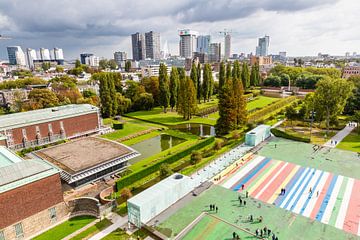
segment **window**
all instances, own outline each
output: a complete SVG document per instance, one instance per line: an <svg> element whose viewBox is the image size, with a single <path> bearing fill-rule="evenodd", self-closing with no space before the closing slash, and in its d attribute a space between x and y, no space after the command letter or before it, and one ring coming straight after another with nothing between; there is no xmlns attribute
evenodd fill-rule
<svg viewBox="0 0 360 240"><path fill-rule="evenodd" d="M3 231L0 231L0 240L5 240L5 236Z"/></svg>
<svg viewBox="0 0 360 240"><path fill-rule="evenodd" d="M56 213L56 208L54 207L49 209L50 217L51 221L56 221L56 216L57 218Z"/></svg>
<svg viewBox="0 0 360 240"><path fill-rule="evenodd" d="M26 129L22 129L22 133L23 137L26 137Z"/></svg>
<svg viewBox="0 0 360 240"><path fill-rule="evenodd" d="M16 239L17 238L23 238L24 236L23 230L22 223L17 223L15 226Z"/></svg>
<svg viewBox="0 0 360 240"><path fill-rule="evenodd" d="M40 129L39 126L36 126L36 133L39 134L40 133Z"/></svg>

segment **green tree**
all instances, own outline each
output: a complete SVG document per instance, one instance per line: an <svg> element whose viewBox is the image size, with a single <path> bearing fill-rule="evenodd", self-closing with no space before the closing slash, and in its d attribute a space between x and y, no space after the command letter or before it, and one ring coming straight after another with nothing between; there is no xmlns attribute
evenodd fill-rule
<svg viewBox="0 0 360 240"><path fill-rule="evenodd" d="M100 91L101 112L103 117L110 117L115 116L118 112L118 107L119 109L117 98L117 94L115 86L115 80L112 74L110 73L103 72L103 73L97 75L96 78L98 78L100 83L100 88L99 93Z"/></svg>
<svg viewBox="0 0 360 240"><path fill-rule="evenodd" d="M241 77L241 79L244 89L248 89L250 85L250 77L248 65L245 61L242 66Z"/></svg>
<svg viewBox="0 0 360 240"><path fill-rule="evenodd" d="M190 77L193 82L196 92L198 90L196 90L198 83L197 85L198 78L197 67L195 63L193 63L191 68Z"/></svg>
<svg viewBox="0 0 360 240"><path fill-rule="evenodd" d="M130 189L126 188L123 188L120 193L120 197L126 202L127 205L127 200L131 198L133 196Z"/></svg>
<svg viewBox="0 0 360 240"><path fill-rule="evenodd" d="M196 91L193 82L189 77L185 77L185 81L180 81L180 89L179 96L178 113L183 115L184 120L189 120L196 112L197 107L196 100Z"/></svg>
<svg viewBox="0 0 360 240"><path fill-rule="evenodd" d="M229 78L225 83L222 88L221 92L222 92L221 96L219 100L219 117L215 126L216 132L217 135L220 136L229 133L229 131L233 129L236 121L236 110L234 107L234 96L232 82Z"/></svg>
<svg viewBox="0 0 360 240"><path fill-rule="evenodd" d="M160 100L160 104L163 108L165 114L167 112L167 108L169 105L170 95L169 86L169 82L167 72L167 68L165 64L161 63L160 65L159 74L159 82Z"/></svg>
<svg viewBox="0 0 360 240"><path fill-rule="evenodd" d="M207 99L208 101L210 97L211 79L211 68L209 64L205 64L204 67L203 74L202 91L202 96L204 100L205 103Z"/></svg>
<svg viewBox="0 0 360 240"><path fill-rule="evenodd" d="M202 160L202 154L198 151L193 151L191 154L190 162L192 165L196 165L198 163Z"/></svg>
<svg viewBox="0 0 360 240"><path fill-rule="evenodd" d="M154 106L154 101L153 97L151 93L141 93L138 99L137 98L134 104L134 108L137 110L151 110Z"/></svg>
<svg viewBox="0 0 360 240"><path fill-rule="evenodd" d="M46 108L51 107L57 106L59 104L59 100L57 97L55 93L48 89L32 89L28 95L29 103L28 107L25 107L29 109L29 110Z"/></svg>
<svg viewBox="0 0 360 240"><path fill-rule="evenodd" d="M325 118L326 122L327 134L328 134L330 124L330 120L336 117L343 112L345 105L347 100L350 96L354 87L352 83L344 79L336 78L325 77L318 82L314 97L315 108L317 115L322 114Z"/></svg>
<svg viewBox="0 0 360 240"><path fill-rule="evenodd" d="M160 165L159 170L160 178L163 179L173 174L173 170L172 172L170 165L166 163L164 163Z"/></svg>
<svg viewBox="0 0 360 240"><path fill-rule="evenodd" d="M227 62L226 69L226 78L227 80L231 78L232 71L231 68L231 62Z"/></svg>
<svg viewBox="0 0 360 240"><path fill-rule="evenodd" d="M219 78L219 90L220 92L225 82L226 74L226 70L225 63L223 62L220 63Z"/></svg>
<svg viewBox="0 0 360 240"><path fill-rule="evenodd" d="M247 114L246 103L247 105L246 99L244 96L244 90L240 78L235 78L233 79L234 105L236 118L235 119L235 125L237 126L241 126L246 124L247 120Z"/></svg>
<svg viewBox="0 0 360 240"><path fill-rule="evenodd" d="M108 60L106 59L101 59L99 62L99 68L102 69L107 69L108 67Z"/></svg>
<svg viewBox="0 0 360 240"><path fill-rule="evenodd" d="M258 86L260 82L260 75L258 65L257 63L255 64L251 67L250 82L250 86Z"/></svg>
<svg viewBox="0 0 360 240"><path fill-rule="evenodd" d="M178 71L176 67L172 67L171 73L170 76L170 106L172 111L173 109L173 108L177 106L178 95L179 87L179 76Z"/></svg>
<svg viewBox="0 0 360 240"><path fill-rule="evenodd" d="M235 79L241 79L241 73L240 64L238 60L236 60L233 65L232 74L232 78Z"/></svg>
<svg viewBox="0 0 360 240"><path fill-rule="evenodd" d="M200 104L200 102L202 93L201 84L201 65L202 64L198 63L197 68L197 80L196 84L197 83L196 87L197 91L197 98Z"/></svg>
<svg viewBox="0 0 360 240"><path fill-rule="evenodd" d="M51 67L49 62L44 62L43 64L42 62L42 67L43 71L46 71L50 69L50 67Z"/></svg>
<svg viewBox="0 0 360 240"><path fill-rule="evenodd" d="M131 100L132 99L127 98L120 93L118 92L117 91L116 96L117 104L118 108L117 110L118 114L123 114L127 112L130 108L132 103Z"/></svg>
<svg viewBox="0 0 360 240"><path fill-rule="evenodd" d="M297 118L297 112L294 106L293 105L289 105L291 106L286 107L285 112L285 117L290 121L290 125L293 126L293 120L296 120Z"/></svg>
<svg viewBox="0 0 360 240"><path fill-rule="evenodd" d="M79 59L76 59L75 64L75 68L80 68L81 67L81 63Z"/></svg>
<svg viewBox="0 0 360 240"><path fill-rule="evenodd" d="M64 68L61 66L56 66L55 72L56 71L58 73L63 73L64 72Z"/></svg>
<svg viewBox="0 0 360 240"><path fill-rule="evenodd" d="M155 106L159 106L160 104L160 98L159 85L159 81L158 77L154 76L150 77L145 77L141 79L141 85L144 86L145 90L147 93L151 93L153 96Z"/></svg>
<svg viewBox="0 0 360 240"><path fill-rule="evenodd" d="M131 61L129 60L125 62L125 70L126 72L130 72L131 66Z"/></svg>
<svg viewBox="0 0 360 240"><path fill-rule="evenodd" d="M115 70L119 67L118 66L115 60L114 59L110 59L108 62L108 66L111 70Z"/></svg>
<svg viewBox="0 0 360 240"><path fill-rule="evenodd" d="M356 112L355 110L353 117L352 116L353 120L354 121L357 123L357 130L359 135L360 133L360 112L358 109Z"/></svg>

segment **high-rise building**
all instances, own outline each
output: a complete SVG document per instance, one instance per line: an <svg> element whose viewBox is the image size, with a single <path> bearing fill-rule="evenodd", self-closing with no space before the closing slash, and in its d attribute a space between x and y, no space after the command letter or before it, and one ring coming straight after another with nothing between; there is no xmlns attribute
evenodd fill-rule
<svg viewBox="0 0 360 240"><path fill-rule="evenodd" d="M94 56L94 54L90 53L81 53L80 56L80 60L81 64L86 64L86 58L89 57Z"/></svg>
<svg viewBox="0 0 360 240"><path fill-rule="evenodd" d="M211 43L209 49L209 62L220 62L221 60L221 43Z"/></svg>
<svg viewBox="0 0 360 240"><path fill-rule="evenodd" d="M53 49L54 55L54 60L64 60L63 50L60 48L55 48Z"/></svg>
<svg viewBox="0 0 360 240"><path fill-rule="evenodd" d="M39 52L40 60L51 60L50 56L50 52L49 49L44 48L40 48Z"/></svg>
<svg viewBox="0 0 360 240"><path fill-rule="evenodd" d="M190 29L186 29L184 30L180 30L179 33L180 38L179 47L180 56L186 58L192 58L193 56L193 54L196 50L197 41L196 37L198 34L197 32L189 30Z"/></svg>
<svg viewBox="0 0 360 240"><path fill-rule="evenodd" d="M118 66L121 67L125 67L125 63L127 59L127 55L126 52L117 51L119 52L114 52L114 59Z"/></svg>
<svg viewBox="0 0 360 240"><path fill-rule="evenodd" d="M24 53L20 46L11 46L7 47L8 56L10 65L16 65L25 66L26 64L25 54Z"/></svg>
<svg viewBox="0 0 360 240"><path fill-rule="evenodd" d="M138 32L136 33L131 35L132 37L132 49L133 59L134 61L145 60L146 56L146 51L145 38L144 34L138 33Z"/></svg>
<svg viewBox="0 0 360 240"><path fill-rule="evenodd" d="M30 68L34 68L34 60L37 60L36 50L29 48L26 49L26 54L27 66Z"/></svg>
<svg viewBox="0 0 360 240"><path fill-rule="evenodd" d="M145 33L145 37L146 53L146 58L148 58L158 60L162 57L161 56L160 51L161 53L160 44L160 33L159 33L151 31Z"/></svg>
<svg viewBox="0 0 360 240"><path fill-rule="evenodd" d="M256 56L268 56L269 40L269 36L265 35L264 37L260 38L259 38L258 42L258 46L256 48Z"/></svg>
<svg viewBox="0 0 360 240"><path fill-rule="evenodd" d="M96 56L92 55L93 56L89 56L85 58L85 64L86 64L92 67L98 67L99 65L100 58Z"/></svg>
<svg viewBox="0 0 360 240"><path fill-rule="evenodd" d="M196 52L200 53L204 53L208 54L209 52L209 50L211 39L210 35L199 35L197 38L197 45Z"/></svg>
<svg viewBox="0 0 360 240"><path fill-rule="evenodd" d="M229 32L228 31L225 35L224 40L224 59L226 60L230 58L231 52L231 36Z"/></svg>

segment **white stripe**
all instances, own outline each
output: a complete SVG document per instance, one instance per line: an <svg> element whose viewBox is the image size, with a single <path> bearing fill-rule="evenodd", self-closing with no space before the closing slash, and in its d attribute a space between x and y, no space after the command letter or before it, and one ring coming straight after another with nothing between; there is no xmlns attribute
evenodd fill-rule
<svg viewBox="0 0 360 240"><path fill-rule="evenodd" d="M327 206L326 207L324 211L323 218L322 216L321 222L327 224L329 223L333 209L333 208L335 204L344 178L343 176L339 175L337 179L333 190Z"/></svg>
<svg viewBox="0 0 360 240"><path fill-rule="evenodd" d="M349 178L344 195L339 212L335 226L336 227L340 229L343 229L344 222L346 215L353 187L354 183L354 179L353 178Z"/></svg>
<svg viewBox="0 0 360 240"><path fill-rule="evenodd" d="M261 156L259 156L257 157L242 168L241 169L240 171L235 174L227 181L223 184L221 185L224 187L229 189L238 181L249 172L259 163L265 158Z"/></svg>
<svg viewBox="0 0 360 240"><path fill-rule="evenodd" d="M284 208L284 207L286 203L287 202L288 202L290 197L293 193L299 184L301 184L301 180L304 176L308 170L309 169L304 169L304 170L300 176L296 181L296 182L293 186L288 194L284 200L281 204L280 207L283 208Z"/></svg>
<svg viewBox="0 0 360 240"><path fill-rule="evenodd" d="M312 212L315 205L319 197L321 192L325 186L325 184L329 176L329 174L328 172L324 172L322 179L321 179L316 188L316 189L313 190L313 194L312 197L305 208L302 215L308 217L310 217L311 212ZM317 192L317 191L319 192L319 196L317 197L316 198Z"/></svg>
<svg viewBox="0 0 360 240"><path fill-rule="evenodd" d="M309 193L308 189L311 188L313 192L312 197L314 196L314 187L316 183L316 182L320 176L322 171L316 170L313 177L311 179L304 191L297 202L295 207L293 208L293 212L297 213L298 215L301 211L301 210L305 203L308 198L309 196L310 198L310 191Z"/></svg>
<svg viewBox="0 0 360 240"><path fill-rule="evenodd" d="M258 199L260 196L269 186L285 168L286 166L287 168L288 162L286 162L281 168L267 183L258 193L258 194L254 197Z"/></svg>
<svg viewBox="0 0 360 240"><path fill-rule="evenodd" d="M306 184L309 179L313 176L313 172L315 175L315 170L312 168L310 171L310 172L306 177L302 183L301 181L300 188L299 186L298 190L290 201L287 207L285 208L288 210L290 210L292 206L295 202L298 197L301 193L302 190ZM306 192L306 189L303 190Z"/></svg>

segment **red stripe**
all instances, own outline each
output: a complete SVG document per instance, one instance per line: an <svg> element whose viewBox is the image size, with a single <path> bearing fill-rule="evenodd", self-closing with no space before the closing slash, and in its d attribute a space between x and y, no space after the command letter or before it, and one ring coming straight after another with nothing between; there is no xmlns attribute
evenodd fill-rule
<svg viewBox="0 0 360 240"><path fill-rule="evenodd" d="M286 162L282 162L271 172L272 173L268 175L266 179L264 179L260 185L250 194L252 197L255 197L261 190L270 180L273 176L273 174L278 172L283 166L285 163Z"/></svg>
<svg viewBox="0 0 360 240"><path fill-rule="evenodd" d="M360 218L360 180L355 179L354 186L353 184L352 192L349 203L344 223L343 230L354 234L357 235L358 231L359 224Z"/></svg>
<svg viewBox="0 0 360 240"><path fill-rule="evenodd" d="M222 184L222 182L223 182L231 176L247 163L251 160L252 160L254 155L249 156L248 158L244 159L244 162L239 163L238 166L231 170L226 174L223 176L221 176L220 182L219 180L216 184Z"/></svg>
<svg viewBox="0 0 360 240"><path fill-rule="evenodd" d="M267 164L255 174L245 185L245 187L244 191L246 191L246 186L250 186L251 183L264 171L265 171L266 168L269 167L269 164L270 166L273 160L271 160L267 163L265 163ZM238 192L242 192L242 191L241 187L238 191Z"/></svg>
<svg viewBox="0 0 360 240"><path fill-rule="evenodd" d="M281 184L295 167L295 165L293 164L288 164L282 171L273 181L263 192L259 197L258 199L263 200L261 201L267 202L272 196Z"/></svg>
<svg viewBox="0 0 360 240"><path fill-rule="evenodd" d="M310 215L311 220L312 219L315 219L318 212L319 211L323 201L326 195L328 189L332 180L334 175L331 173L330 173L325 183L324 187L320 193L319 194L318 198L314 207Z"/></svg>

